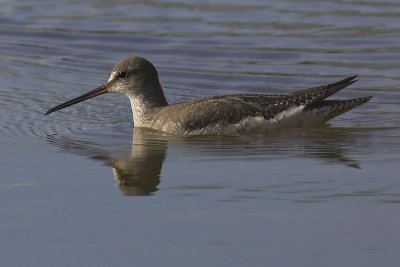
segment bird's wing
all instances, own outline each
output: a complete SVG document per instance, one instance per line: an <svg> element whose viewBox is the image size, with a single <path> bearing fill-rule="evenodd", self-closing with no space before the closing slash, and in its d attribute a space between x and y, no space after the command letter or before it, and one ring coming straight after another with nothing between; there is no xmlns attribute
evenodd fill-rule
<svg viewBox="0 0 400 267"><path fill-rule="evenodd" d="M346 78L337 82L310 88L296 91L295 91L289 94L293 96L310 95L316 95L320 96L317 99L321 100L326 98L334 94L357 81L356 79L357 75L355 75Z"/></svg>
<svg viewBox="0 0 400 267"><path fill-rule="evenodd" d="M165 121L164 117L173 122L178 123L186 129L191 130L200 129L209 125L220 123L230 124L239 122L247 117L252 117L261 116L268 120L273 118L280 113L292 108L300 107L305 108L315 106L326 98L353 83L356 76L353 76L335 83L293 92L293 93L285 95L242 94L234 95L215 96L172 105L164 108L152 115Z"/></svg>

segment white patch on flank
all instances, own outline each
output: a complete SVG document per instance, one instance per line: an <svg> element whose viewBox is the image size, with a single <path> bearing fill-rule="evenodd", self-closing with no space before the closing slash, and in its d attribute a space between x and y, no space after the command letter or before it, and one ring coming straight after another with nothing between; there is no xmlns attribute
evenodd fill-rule
<svg viewBox="0 0 400 267"><path fill-rule="evenodd" d="M304 110L304 106L300 106L283 112L279 114L273 118L269 120L270 125L269 129L285 129L290 128L311 127L315 127L322 124L331 118L329 117L333 110L331 106L326 106L313 109Z"/></svg>
<svg viewBox="0 0 400 267"><path fill-rule="evenodd" d="M258 132L265 131L266 129L266 121L263 116L258 116L254 117L247 117L243 119L239 122L235 124L230 124L226 127L223 127L230 133L235 133L254 132Z"/></svg>
<svg viewBox="0 0 400 267"><path fill-rule="evenodd" d="M288 128L301 127L303 123L304 119L303 117L304 115L304 105L300 105L302 106L293 107L286 110L278 114L272 118L268 120L267 121L267 128L268 130L279 129L284 129Z"/></svg>
<svg viewBox="0 0 400 267"><path fill-rule="evenodd" d="M321 124L325 122L329 119L329 115L330 115L332 111L332 107L326 106L324 107L320 107L317 109L307 110L307 112L304 112L303 117L303 122L302 127L314 127Z"/></svg>

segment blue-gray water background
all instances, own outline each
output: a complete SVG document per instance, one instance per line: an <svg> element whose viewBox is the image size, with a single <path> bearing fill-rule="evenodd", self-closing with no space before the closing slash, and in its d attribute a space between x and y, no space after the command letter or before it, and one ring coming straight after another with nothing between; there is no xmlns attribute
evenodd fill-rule
<svg viewBox="0 0 400 267"><path fill-rule="evenodd" d="M301 1L119 1L13 1L2 0L0 13L0 266L373 266L399 266L400 228L400 126L400 2L395 0ZM144 56L156 65L168 100L172 103L209 95L239 93L281 93L332 82L353 74L359 74L359 81L339 94L338 99L374 95L372 101L332 121L330 128L289 132L279 136L200 138L182 138L161 136L151 132L132 131L130 102L122 96L106 95L44 117L43 113L50 107L99 86L107 79L113 64L126 55Z"/></svg>

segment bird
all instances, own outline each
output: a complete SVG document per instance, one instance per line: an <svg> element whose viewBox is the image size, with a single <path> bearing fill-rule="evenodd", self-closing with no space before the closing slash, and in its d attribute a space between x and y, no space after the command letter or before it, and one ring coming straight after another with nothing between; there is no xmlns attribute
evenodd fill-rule
<svg viewBox="0 0 400 267"><path fill-rule="evenodd" d="M357 74L336 82L293 92L285 94L272 95L268 94L239 94L212 96L181 103L169 104L164 94L156 67L149 61L143 57L131 56L121 60L114 66L106 83L91 91L54 107L48 110L45 115L100 95L107 93L118 93L127 96L130 100L133 117L133 123L134 127L151 129L175 135L213 135L259 133L265 133L292 128L305 128L316 127L372 99L372 96L341 100L328 100L325 99L357 81Z"/></svg>

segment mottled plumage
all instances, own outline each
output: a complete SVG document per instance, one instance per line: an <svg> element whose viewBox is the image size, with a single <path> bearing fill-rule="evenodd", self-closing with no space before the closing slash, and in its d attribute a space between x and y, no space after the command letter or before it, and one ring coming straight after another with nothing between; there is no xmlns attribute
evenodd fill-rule
<svg viewBox="0 0 400 267"><path fill-rule="evenodd" d="M346 100L324 100L328 97L355 82L355 75L334 83L293 92L285 95L244 94L215 96L177 104L168 105L158 78L157 70L150 62L143 58L137 57L130 57L122 60L114 66L109 79L106 84L88 93L57 106L47 111L46 115L52 112L98 95L110 92L121 93L129 97L132 106L133 118L135 127L150 128L175 134L187 135L192 134L231 134L247 132L257 132L296 127L311 127L325 122L357 106L369 101L372 96Z"/></svg>

